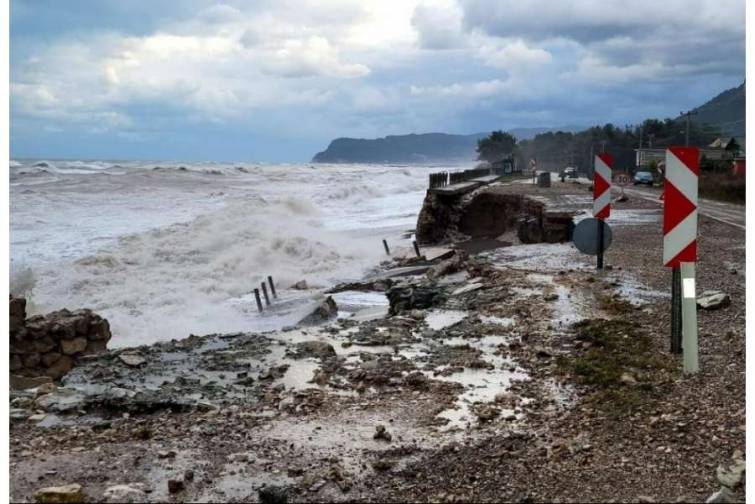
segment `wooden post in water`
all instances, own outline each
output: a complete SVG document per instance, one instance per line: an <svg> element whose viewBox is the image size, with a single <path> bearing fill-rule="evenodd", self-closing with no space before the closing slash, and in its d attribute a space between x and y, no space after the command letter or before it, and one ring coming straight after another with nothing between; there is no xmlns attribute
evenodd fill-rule
<svg viewBox="0 0 755 504"><path fill-rule="evenodd" d="M266 302L266 306L270 306L270 300L268 294L266 285L264 281L261 284L262 291Z"/></svg>
<svg viewBox="0 0 755 504"><path fill-rule="evenodd" d="M413 246L417 257L420 258L421 256L419 247L416 240L413 240Z"/></svg>
<svg viewBox="0 0 755 504"><path fill-rule="evenodd" d="M383 244L387 255L390 255L390 251L386 240L384 238L383 240Z"/></svg>
<svg viewBox="0 0 755 504"><path fill-rule="evenodd" d="M273 281L272 276L268 276L267 278L273 298L277 299L277 295Z"/></svg>
<svg viewBox="0 0 755 504"><path fill-rule="evenodd" d="M263 311L263 307L261 301L259 291L259 289L255 288L254 291L255 298L259 313Z"/></svg>

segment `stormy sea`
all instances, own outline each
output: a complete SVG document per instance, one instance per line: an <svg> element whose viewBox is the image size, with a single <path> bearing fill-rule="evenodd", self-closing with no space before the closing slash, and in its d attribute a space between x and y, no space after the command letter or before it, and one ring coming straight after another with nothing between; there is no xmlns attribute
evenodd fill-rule
<svg viewBox="0 0 755 504"><path fill-rule="evenodd" d="M109 320L113 331L110 347L132 346L205 333L272 330L296 323L306 312L318 292L337 283L361 278L385 259L382 238L393 247L408 246L427 186L428 174L433 171L465 169L474 164L447 166L332 165L324 164L255 164L107 161L10 160L10 218L11 294L27 297L29 314L88 307ZM271 309L258 313L252 290L272 275L279 294ZM381 296L339 299L339 309L386 302ZM303 279L309 287L306 291L289 288Z"/></svg>

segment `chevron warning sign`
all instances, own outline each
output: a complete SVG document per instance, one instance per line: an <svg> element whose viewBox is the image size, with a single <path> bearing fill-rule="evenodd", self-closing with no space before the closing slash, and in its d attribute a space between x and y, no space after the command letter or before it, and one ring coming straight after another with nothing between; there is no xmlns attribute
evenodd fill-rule
<svg viewBox="0 0 755 504"><path fill-rule="evenodd" d="M699 149L695 147L671 147L666 150L666 164L664 188L664 207L663 230L664 235L663 260L665 266L675 268L679 267L681 262L696 262L696 244L698 213L697 209L698 199Z"/></svg>
<svg viewBox="0 0 755 504"><path fill-rule="evenodd" d="M594 217L600 219L606 219L610 216L611 186L613 161L613 157L607 153L602 153L595 156L595 168L593 182Z"/></svg>

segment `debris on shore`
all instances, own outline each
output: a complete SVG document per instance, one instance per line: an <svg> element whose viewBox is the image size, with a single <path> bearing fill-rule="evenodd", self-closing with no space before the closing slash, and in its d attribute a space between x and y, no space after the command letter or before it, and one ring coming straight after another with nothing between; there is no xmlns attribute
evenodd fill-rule
<svg viewBox="0 0 755 504"><path fill-rule="evenodd" d="M744 444L744 388L737 380L745 359L733 325L740 321L721 310L706 312L701 327L705 373L688 379L666 347L667 300L653 288L661 281L636 278L630 267L640 254L624 259L624 269L598 273L566 244L524 244L512 235L510 246L471 254L455 246L438 258L397 259L388 268L413 268L409 274L373 278L336 286L303 323L277 331L203 335L89 356L63 376L11 391L11 498L25 501L36 495L76 495L103 501L248 501L271 502L330 501L457 501L648 500L704 500L719 486L727 499L741 496L744 458L729 455ZM332 296L345 291L384 292L389 313L371 318L342 317ZM631 238L643 252L648 248L645 234ZM724 340L735 356L718 357ZM735 300L743 293L726 289Z"/></svg>

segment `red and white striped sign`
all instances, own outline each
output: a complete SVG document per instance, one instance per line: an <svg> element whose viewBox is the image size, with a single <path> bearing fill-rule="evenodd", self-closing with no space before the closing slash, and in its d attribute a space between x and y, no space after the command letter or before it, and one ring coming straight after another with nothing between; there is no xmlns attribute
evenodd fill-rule
<svg viewBox="0 0 755 504"><path fill-rule="evenodd" d="M681 262L696 262L696 244L698 213L697 209L698 203L699 148L695 147L670 147L666 152L666 163L664 189L664 207L663 230L664 236L663 261L665 266L674 268L679 267Z"/></svg>
<svg viewBox="0 0 755 504"><path fill-rule="evenodd" d="M595 156L595 166L593 182L594 217L600 219L605 219L609 217L610 213L611 191L611 174L613 163L613 157L607 153L602 153Z"/></svg>

